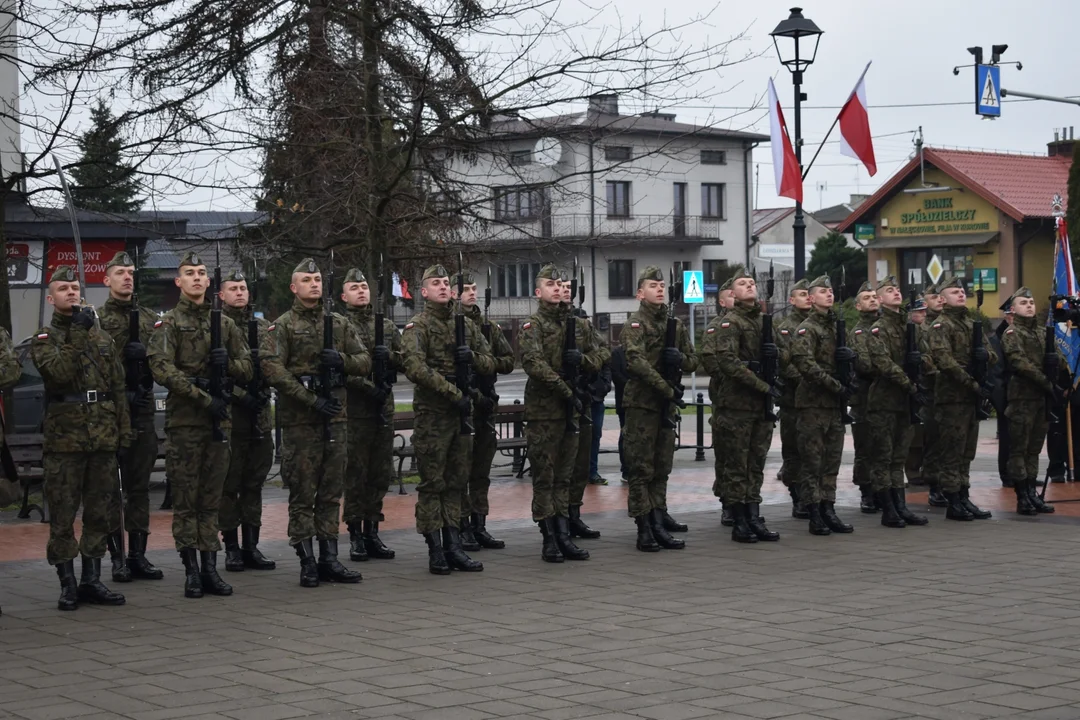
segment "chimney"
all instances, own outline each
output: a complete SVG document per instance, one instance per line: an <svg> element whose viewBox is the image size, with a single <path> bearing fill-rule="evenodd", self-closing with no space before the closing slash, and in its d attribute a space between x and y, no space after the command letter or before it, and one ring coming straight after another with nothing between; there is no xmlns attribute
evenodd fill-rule
<svg viewBox="0 0 1080 720"><path fill-rule="evenodd" d="M618 95L614 93L599 93L590 96L588 110L590 115L602 114L615 115L619 115L618 99Z"/></svg>
<svg viewBox="0 0 1080 720"><path fill-rule="evenodd" d="M867 194L856 194L852 193L850 196L849 205L853 208L857 208L863 204L867 199L871 196Z"/></svg>
<svg viewBox="0 0 1080 720"><path fill-rule="evenodd" d="M1075 142L1074 135L1074 127L1063 127L1059 130L1055 129L1053 142L1048 143L1048 156L1053 157L1057 156L1072 157Z"/></svg>

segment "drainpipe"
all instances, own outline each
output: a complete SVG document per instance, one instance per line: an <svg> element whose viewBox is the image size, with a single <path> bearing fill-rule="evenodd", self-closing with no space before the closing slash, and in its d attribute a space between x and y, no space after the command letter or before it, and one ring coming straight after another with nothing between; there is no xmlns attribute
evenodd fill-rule
<svg viewBox="0 0 1080 720"><path fill-rule="evenodd" d="M596 249L595 226L595 189L594 140L590 132L588 151L589 173L589 194L590 216L589 220L590 254L590 274L592 310L592 314L596 315L597 309L596 274Z"/></svg>
<svg viewBox="0 0 1080 720"><path fill-rule="evenodd" d="M751 151L761 143L753 142L745 146L744 152L745 202L746 243L745 250L746 254L745 265L749 267L749 258L752 245L752 184L751 171L749 162Z"/></svg>

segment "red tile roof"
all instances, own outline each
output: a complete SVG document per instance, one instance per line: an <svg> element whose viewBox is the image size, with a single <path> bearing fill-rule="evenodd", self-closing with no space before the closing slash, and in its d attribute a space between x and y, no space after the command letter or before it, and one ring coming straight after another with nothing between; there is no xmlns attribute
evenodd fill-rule
<svg viewBox="0 0 1080 720"><path fill-rule="evenodd" d="M1051 157L959 150L948 150L925 147L924 152L926 163L938 168L1017 221L1027 218L1048 218L1052 216L1051 201L1056 194L1067 199L1067 182L1072 157L1060 156ZM896 193L919 168L919 157L915 156L868 200L857 208L837 229L846 233L857 222L877 209L882 202Z"/></svg>

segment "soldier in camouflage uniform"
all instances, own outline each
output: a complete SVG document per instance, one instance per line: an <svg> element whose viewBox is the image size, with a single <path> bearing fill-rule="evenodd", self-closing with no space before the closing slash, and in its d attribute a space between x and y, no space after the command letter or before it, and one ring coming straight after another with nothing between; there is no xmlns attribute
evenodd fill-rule
<svg viewBox="0 0 1080 720"><path fill-rule="evenodd" d="M927 403L923 408L922 443L920 458L920 477L929 488L928 505L936 507L948 507L948 502L942 493L939 475L942 459L942 454L949 451L949 441L943 438L937 425L935 407L937 375L936 370L925 379ZM944 301L939 285L935 284L924 289L924 299L927 306L926 319L922 332L928 355L933 356L929 341L931 328L943 311Z"/></svg>
<svg viewBox="0 0 1080 720"><path fill-rule="evenodd" d="M474 428L471 462L467 491L462 498L461 532L463 549L503 549L506 542L494 538L486 529L486 518L489 511L488 495L491 468L497 448L497 439L493 417L498 403L498 396L490 397L478 391L473 394L474 406L473 424ZM452 297L461 307L467 318L480 328L489 345L497 374L510 374L515 367L514 352L498 324L486 320L477 302L477 292L475 280L471 273L466 273L463 284L464 292L460 298L457 294L458 280L456 276L451 283Z"/></svg>
<svg viewBox="0 0 1080 720"><path fill-rule="evenodd" d="M230 419L227 399L209 394L209 377L214 368L222 368L234 382L248 382L252 372L250 354L238 327L227 317L221 317L221 348L210 350L211 304L206 296L210 283L205 263L196 253L188 251L180 261L175 282L180 289L180 298L176 307L156 322L149 349L149 364L155 380L169 391L166 403L166 472L172 485L174 541L185 567L185 597L200 598L206 592L218 595L230 595L233 589L219 577L216 567L216 555L221 546L218 536L218 518L223 487L229 464L229 443L214 441L213 424L216 418L223 432L228 433Z"/></svg>
<svg viewBox="0 0 1080 720"><path fill-rule="evenodd" d="M873 381L870 385L865 423L868 427L870 448L869 461L873 495L882 513L881 524L887 527L902 528L908 525L926 525L928 520L911 512L906 505L904 466L913 432L910 410L911 396L918 396L920 389L907 375L904 368L907 357L907 320L902 308L903 298L895 276L887 276L876 287L881 306L881 317L870 330L869 339L863 346L869 359ZM853 348L862 357L863 350ZM922 363L921 356L912 359Z"/></svg>
<svg viewBox="0 0 1080 720"><path fill-rule="evenodd" d="M1017 514L1027 515L1054 512L1054 507L1044 502L1036 491L1039 469L1039 461L1048 428L1047 405L1051 397L1059 397L1054 412L1065 413L1065 390L1054 385L1055 378L1048 378L1044 369L1044 328L1037 322L1035 302L1029 289L1021 286L1013 296L1012 308L1014 315L1013 323L1002 335L1002 345L1011 373L1008 389L1008 403L1006 411L1009 421L1010 444L1007 471L1012 482L1017 499Z"/></svg>
<svg viewBox="0 0 1080 720"><path fill-rule="evenodd" d="M383 519L383 500L389 488L393 471L394 404L392 375L403 368L400 335L392 320L383 317L383 345L375 344L375 316L370 285L362 271L355 268L348 271L344 280L341 297L346 304L346 316L356 330L364 346L372 349L372 357L386 363L387 377L374 378L374 366L370 376L351 376L347 377L348 459L343 518L350 530L350 560L393 559L396 553L384 544L379 535L379 524Z"/></svg>
<svg viewBox="0 0 1080 720"><path fill-rule="evenodd" d="M860 508L863 513L872 514L880 511L873 494L870 469L871 461L869 456L872 441L869 435L870 427L866 420L868 410L867 399L872 379L864 373L870 368L860 362L869 359L869 347L870 329L879 317L879 299L872 283L864 282L856 296L855 307L859 314L859 319L851 332L850 347L856 354L858 386L849 403L851 414L855 421L852 425L854 451L853 474L853 483L860 488L861 502Z"/></svg>
<svg viewBox="0 0 1080 720"><path fill-rule="evenodd" d="M798 451L797 415L795 407L795 397L800 378L798 370L791 361L790 350L793 338L798 327L809 314L811 306L809 295L809 280L804 278L793 284L789 294L790 312L774 327L774 337L780 353L780 378L782 382L782 392L777 402L781 441L782 464L779 478L788 489L792 499L792 518L806 520L809 516L802 499L801 483L801 463Z"/></svg>
<svg viewBox="0 0 1080 720"><path fill-rule="evenodd" d="M133 441L126 454L122 471L125 528L121 528L119 506L115 506L111 513L113 527L107 542L112 562L112 577L115 582L129 582L132 578L158 580L163 578L163 572L148 561L145 554L150 527L149 484L158 454L158 440L154 423L155 409L152 378L147 362L147 351L144 343L149 342L157 317L154 312L141 306L133 309L138 317L139 341L132 341L129 335L134 289L135 265L128 253L120 251L107 263L104 283L109 289L109 298L98 313L100 326L112 339L113 347L127 375L138 365L141 384L138 390L127 390L126 395L133 426ZM126 530L128 537L128 553L126 561L121 552L122 533Z"/></svg>
<svg viewBox="0 0 1080 720"><path fill-rule="evenodd" d="M729 277L724 283L719 286L717 298L717 310L716 319L722 319L732 307L734 302L731 288L733 279ZM721 525L725 527L730 527L734 526L734 519L728 507L724 505L721 499Z"/></svg>
<svg viewBox="0 0 1080 720"><path fill-rule="evenodd" d="M108 335L96 326L92 307L79 307L81 290L71 266L58 266L49 281L47 300L54 308L51 324L39 330L31 345L31 359L43 379L48 400L44 424L43 462L45 495L48 502L50 531L47 549L48 562L56 567L62 589L57 608L66 611L75 610L80 602L110 605L124 605L125 597L108 589L100 580L101 560L105 553L112 497L118 490L117 452L122 452L131 444L132 434L122 366ZM78 555L82 556L82 579L76 587L73 560ZM74 521L82 504L82 539L75 540Z"/></svg>
<svg viewBox="0 0 1080 720"><path fill-rule="evenodd" d="M282 430L281 478L289 490L289 540L301 562L300 586L314 588L322 582L360 583L362 575L343 566L338 559L339 509L347 465L346 377L367 375L371 368L371 359L351 322L330 310L332 287L324 290L322 273L312 258L304 258L292 271L290 290L294 296L293 306L269 326L267 334L274 346L261 360L267 382L277 390L279 399L277 409ZM324 347L325 318L331 317L333 348ZM331 388L323 387L323 370L328 370ZM316 563L312 539L318 538L319 556Z"/></svg>
<svg viewBox="0 0 1080 720"><path fill-rule="evenodd" d="M973 319L966 305L966 292L961 277L949 277L939 285L945 304L943 312L932 325L929 335L932 355L939 374L935 389L935 418L938 433L946 439L937 455L940 463L937 478L948 504L945 518L956 520L988 519L992 513L980 509L969 499L970 465L976 454L979 423L977 412L984 391L966 370L972 358ZM992 351L984 330L983 358L991 365L998 360Z"/></svg>
<svg viewBox="0 0 1080 720"><path fill-rule="evenodd" d="M540 269L535 282L535 295L539 301L537 310L522 327L520 337L522 366L528 377L525 391L526 429L533 489L531 518L539 525L543 540L541 558L547 562L560 563L565 559L584 560L589 558L589 552L576 546L570 536L569 518L570 488L580 435L572 432L571 425L576 422L580 431L580 419L584 411L581 390L567 383L562 374L563 367L577 365L584 374L598 370L592 333L583 332L580 321L576 326L576 349L566 349L567 294L562 284L568 275L549 263ZM569 411L576 416L566 417Z"/></svg>
<svg viewBox="0 0 1080 720"><path fill-rule="evenodd" d="M489 376L496 370L494 360L479 328L465 317L466 346L457 346L454 310L448 273L441 264L426 268L422 278L421 294L425 300L423 310L407 323L402 338L403 363L406 376L415 384L414 399L415 427L412 438L421 480L417 488L416 530L425 537L429 552L429 572L445 576L453 569L475 572L484 570L482 563L471 559L462 548L460 530L462 497L467 488L473 437L462 432L462 417L472 418L472 401L455 386L456 361L471 365L473 371Z"/></svg>
<svg viewBox="0 0 1080 720"><path fill-rule="evenodd" d="M627 418L625 430L629 487L628 510L638 527L636 546L640 551L655 552L660 548L681 549L686 543L669 535L669 531L686 531L686 526L675 521L667 511L667 482L672 466L675 443L675 420L681 408L686 407L683 398L682 373L696 371L697 359L687 328L677 320L675 347L665 347L668 307L663 273L658 267L649 266L639 274L637 295L640 305L623 328L620 340L626 349L629 378L624 397ZM672 386L662 373L661 369L680 368L678 384Z"/></svg>
<svg viewBox="0 0 1080 720"><path fill-rule="evenodd" d="M770 413L766 414L765 404L781 396L779 389L761 378L762 360L767 357L778 359L779 351L774 343L762 344L762 312L753 275L741 270L733 279L732 289L735 305L723 318L714 318L706 329L700 354L702 367L710 374L710 397L713 403L711 420L714 443L715 469L714 495L720 498L733 517L732 540L743 543L779 540L779 534L768 529L759 513L765 461L771 442L776 418Z"/></svg>
<svg viewBox="0 0 1080 720"><path fill-rule="evenodd" d="M791 351L791 360L800 373L801 379L796 393L799 433L799 451L802 464L802 488L806 494L805 501L809 516L809 533L816 535L853 532L852 526L842 522L835 512L836 481L842 457L845 430L841 413L852 391L835 377L838 361L854 362L855 354L850 348L836 346L836 316L833 311L834 298L829 276L821 276L810 284L812 311L796 330Z"/></svg>
<svg viewBox="0 0 1080 720"><path fill-rule="evenodd" d="M234 385L231 419L230 459L219 510L219 524L226 554L226 571L242 571L246 568L261 570L274 570L277 563L266 558L258 548L262 514L262 489L273 462L274 449L273 424L269 405L270 391L264 377L260 377L257 387L254 380ZM268 320L254 317L247 280L241 271L234 270L223 278L220 294L223 304L223 314L233 322L250 351L250 324L253 319L256 324L256 351L261 356L264 350L270 352L267 335Z"/></svg>

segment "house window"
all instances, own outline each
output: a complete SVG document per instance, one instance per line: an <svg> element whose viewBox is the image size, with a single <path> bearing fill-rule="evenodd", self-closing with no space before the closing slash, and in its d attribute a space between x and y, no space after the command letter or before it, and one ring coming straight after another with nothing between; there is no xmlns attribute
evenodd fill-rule
<svg viewBox="0 0 1080 720"><path fill-rule="evenodd" d="M722 165L726 164L726 152L717 150L700 150L700 164L718 165Z"/></svg>
<svg viewBox="0 0 1080 720"><path fill-rule="evenodd" d="M540 263L520 263L516 264L500 265L496 267L496 278L493 289L497 297L527 297L532 296L536 277L542 267Z"/></svg>
<svg viewBox="0 0 1080 720"><path fill-rule="evenodd" d="M630 217L630 194L631 182L610 181L606 183L607 199L607 217Z"/></svg>
<svg viewBox="0 0 1080 720"><path fill-rule="evenodd" d="M636 286L634 274L634 261L629 259L622 259L618 260L609 260L608 298L627 298L636 296Z"/></svg>
<svg viewBox="0 0 1080 720"><path fill-rule="evenodd" d="M495 215L496 220L509 221L534 220L540 216L544 200L544 192L539 188L524 186L515 186L511 187L500 187L494 188Z"/></svg>
<svg viewBox="0 0 1080 720"><path fill-rule="evenodd" d="M706 286L712 286L715 288L709 292L716 292L715 286L717 286L717 276L720 269L728 267L728 260L724 259L717 259L713 260L704 260L703 265L703 275Z"/></svg>
<svg viewBox="0 0 1080 720"><path fill-rule="evenodd" d="M518 150L509 152L509 161L511 166L522 166L527 165L533 162L532 154L532 150Z"/></svg>
<svg viewBox="0 0 1080 720"><path fill-rule="evenodd" d="M723 219L724 215L725 185L714 183L703 183L701 186L701 216L706 218Z"/></svg>
<svg viewBox="0 0 1080 720"><path fill-rule="evenodd" d="M605 160L612 162L628 161L632 159L632 147L628 146L608 146L604 148L605 152Z"/></svg>

